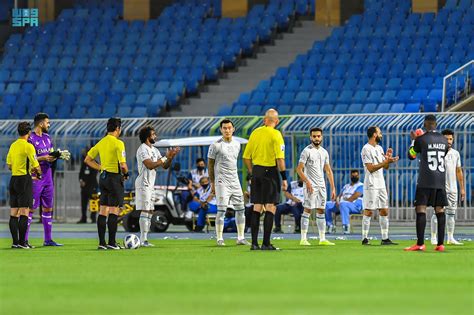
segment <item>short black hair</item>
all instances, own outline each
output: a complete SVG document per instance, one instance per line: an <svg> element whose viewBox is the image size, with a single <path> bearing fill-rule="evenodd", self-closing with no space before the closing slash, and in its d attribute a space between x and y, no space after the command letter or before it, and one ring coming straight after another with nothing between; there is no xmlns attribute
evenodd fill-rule
<svg viewBox="0 0 474 315"><path fill-rule="evenodd" d="M18 133L20 136L24 136L28 134L31 130L32 129L30 123L26 121L25 121L18 123L18 127L17 129Z"/></svg>
<svg viewBox="0 0 474 315"><path fill-rule="evenodd" d="M357 169L353 169L349 172L352 174L352 173L356 173L360 174L359 170Z"/></svg>
<svg viewBox="0 0 474 315"><path fill-rule="evenodd" d="M427 122L436 122L436 117L434 115L430 114L428 115L426 115L424 121Z"/></svg>
<svg viewBox="0 0 474 315"><path fill-rule="evenodd" d="M198 164L200 162L204 162L205 164L205 160L202 158L197 158L196 160L196 164Z"/></svg>
<svg viewBox="0 0 474 315"><path fill-rule="evenodd" d="M34 118L34 125L36 126L44 120L49 118L48 114L41 112L39 113L37 113Z"/></svg>
<svg viewBox="0 0 474 315"><path fill-rule="evenodd" d="M321 132L319 133L323 134L323 130L321 128L317 127L312 127L314 128L311 128L310 132L310 136L313 132Z"/></svg>
<svg viewBox="0 0 474 315"><path fill-rule="evenodd" d="M454 131L450 129L445 129L441 132L443 136L444 135L450 135L454 136Z"/></svg>
<svg viewBox="0 0 474 315"><path fill-rule="evenodd" d="M233 127L234 127L234 126L233 122L229 119L225 119L220 122L220 127L221 129L223 124L231 123Z"/></svg>
<svg viewBox="0 0 474 315"><path fill-rule="evenodd" d="M375 134L378 127L376 126L372 126L368 128L367 131L367 136L369 139L372 138L373 135Z"/></svg>
<svg viewBox="0 0 474 315"><path fill-rule="evenodd" d="M114 132L117 128L121 128L121 120L120 118L112 117L111 119L110 117L107 123L107 132Z"/></svg>
<svg viewBox="0 0 474 315"><path fill-rule="evenodd" d="M141 128L139 132L139 138L141 142L141 143L145 143L147 139L151 136L151 132L155 130L154 129L153 127L148 125Z"/></svg>

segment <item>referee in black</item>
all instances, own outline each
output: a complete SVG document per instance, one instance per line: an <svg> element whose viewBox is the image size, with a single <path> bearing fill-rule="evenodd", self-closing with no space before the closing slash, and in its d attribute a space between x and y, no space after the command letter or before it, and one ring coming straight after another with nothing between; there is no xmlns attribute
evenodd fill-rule
<svg viewBox="0 0 474 315"><path fill-rule="evenodd" d="M36 173L36 177L41 178L41 169L36 156L36 151L33 145L27 141L31 132L31 125L27 122L20 122L17 129L19 137L16 141L12 143L7 154L6 163L12 174L9 185L11 214L10 215L9 226L13 242L11 247L17 249L29 249L26 239L29 212L33 205L33 196L32 179L30 170Z"/></svg>
<svg viewBox="0 0 474 315"><path fill-rule="evenodd" d="M433 206L438 220L438 242L435 251L444 251L444 242L446 218L444 210L444 207L448 205L445 187L445 182L446 178L445 171L445 156L448 151L448 145L447 141L443 135L436 131L437 124L435 115L426 115L424 122L424 127L426 131L423 135L417 137L414 131L411 132L412 143L408 155L409 159L414 160L418 153L420 159L418 180L416 188L415 200L417 244L404 249L407 251L425 251L424 239L424 235L426 224L426 210L427 206Z"/></svg>
<svg viewBox="0 0 474 315"><path fill-rule="evenodd" d="M128 179L129 175L126 160L125 144L119 138L121 131L121 118L110 118L107 123L107 135L103 138L93 147L89 151L84 161L88 166L100 172L99 186L101 194L100 197L100 210L97 222L99 241L98 250L114 250L121 249L120 245L116 242L117 225L120 208L123 202L124 187L123 181ZM109 240L106 244L105 237L106 227L109 231ZM99 164L94 160L98 155L102 164Z"/></svg>
<svg viewBox="0 0 474 315"><path fill-rule="evenodd" d="M285 161L285 145L281 132L275 129L279 122L278 113L275 109L269 109L265 114L263 121L264 125L254 130L251 134L243 155L243 160L248 170L251 180L251 192L250 197L251 201L254 205L251 221L251 227L252 241L251 250L279 250L271 244L270 240L276 206L280 201L280 194L283 189L284 192L288 188ZM265 207L264 228L263 246L259 247L258 240L258 236L261 212Z"/></svg>

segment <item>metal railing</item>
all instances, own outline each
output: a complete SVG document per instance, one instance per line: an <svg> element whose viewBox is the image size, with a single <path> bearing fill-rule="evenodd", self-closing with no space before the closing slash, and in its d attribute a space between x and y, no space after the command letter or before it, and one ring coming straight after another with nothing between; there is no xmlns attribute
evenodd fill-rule
<svg viewBox="0 0 474 315"><path fill-rule="evenodd" d="M385 172L387 186L389 193L392 220L402 221L412 220L414 216L412 204L414 197L418 167L416 161L407 160L406 152L410 144L409 131L422 127L424 115L420 113L414 114L368 114L346 115L302 115L281 117L279 128L283 133L286 143L286 163L292 177L302 149L309 143L308 133L310 128L318 126L324 130L323 146L328 150L334 172L337 190L349 181L349 173L351 169L359 169L363 179L363 167L359 152L367 141L366 131L369 126L376 125L380 127L383 133L382 147L392 147L395 153L400 156L400 161ZM52 120L50 133L55 147L66 148L72 152L73 158L68 164L61 161L57 164L55 175L56 198L55 203L56 219L61 220L79 217L80 193L78 178L82 150L88 145L96 143L105 133L106 120L102 119L88 120ZM133 176L126 184L126 189L133 189L134 180L136 175L136 164L135 153L140 143L137 135L142 126L150 124L156 128L159 138L174 138L196 136L205 136L219 134L219 123L224 117L195 117L191 118L159 118L123 119L123 139L127 149L127 161ZM458 221L473 222L474 193L472 184L474 176L474 113L437 113L439 129L451 128L456 132L454 148L460 151L467 195L466 201L460 205L457 215ZM0 121L0 208L7 208L9 171L5 167L5 158L9 145L17 138L16 129L18 121ZM176 160L184 171L194 168L194 159L207 156L207 147L191 147L182 149ZM248 137L251 131L262 124L261 118L253 116L231 117L236 127L236 136ZM157 176L157 184L165 184L168 173L159 169ZM238 160L241 171L241 180L245 178L241 159ZM5 219L9 211L2 211L1 218Z"/></svg>
<svg viewBox="0 0 474 315"><path fill-rule="evenodd" d="M461 96L467 97L471 92L472 78L472 74L474 71L474 60L472 60L467 63L445 76L443 79L442 103L441 110L443 112L446 110L448 97L451 104L456 104L460 99L461 101ZM454 82L453 92L449 94L448 87L448 83L451 83Z"/></svg>

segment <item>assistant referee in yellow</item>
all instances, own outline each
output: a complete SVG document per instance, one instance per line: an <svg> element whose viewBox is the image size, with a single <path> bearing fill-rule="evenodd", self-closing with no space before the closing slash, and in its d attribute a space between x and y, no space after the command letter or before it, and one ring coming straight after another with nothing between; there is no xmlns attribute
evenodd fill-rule
<svg viewBox="0 0 474 315"><path fill-rule="evenodd" d="M103 138L93 147L89 151L84 161L88 166L100 172L99 186L101 194L100 197L100 210L97 222L99 241L98 250L112 250L121 249L120 245L116 242L116 237L118 216L123 200L124 188L123 181L128 179L129 176L126 161L126 154L124 142L119 139L121 132L121 118L110 118L107 123L107 135ZM106 228L108 228L109 234L108 245L105 239ZM99 155L101 163L100 165L94 160Z"/></svg>
<svg viewBox="0 0 474 315"><path fill-rule="evenodd" d="M12 143L7 154L6 164L12 172L12 176L9 183L10 201L11 212L10 213L9 227L11 234L13 243L11 247L17 249L29 249L25 239L28 223L28 216L33 204L33 197L32 178L30 172L30 166L32 172L36 173L37 177L41 178L41 169L38 161L36 157L36 152L34 146L28 141L31 131L31 125L27 122L20 122L17 129L19 137L16 141Z"/></svg>
<svg viewBox="0 0 474 315"><path fill-rule="evenodd" d="M251 250L278 250L270 242L270 240L276 206L280 201L280 194L283 189L284 192L288 188L285 161L285 145L281 132L275 129L279 122L278 113L275 109L269 109L265 114L263 121L264 125L254 130L251 134L243 155L243 160L251 177L251 189L250 200L254 205L254 209L252 213L251 224L252 243ZM263 245L259 248L258 239L260 216L265 206L264 228Z"/></svg>

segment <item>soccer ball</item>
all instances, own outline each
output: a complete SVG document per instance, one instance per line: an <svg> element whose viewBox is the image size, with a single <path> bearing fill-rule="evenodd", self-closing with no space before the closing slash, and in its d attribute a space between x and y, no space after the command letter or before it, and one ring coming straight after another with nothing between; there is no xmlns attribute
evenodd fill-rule
<svg viewBox="0 0 474 315"><path fill-rule="evenodd" d="M140 246L140 241L139 237L133 234L129 234L124 237L124 247L127 249L138 249Z"/></svg>

